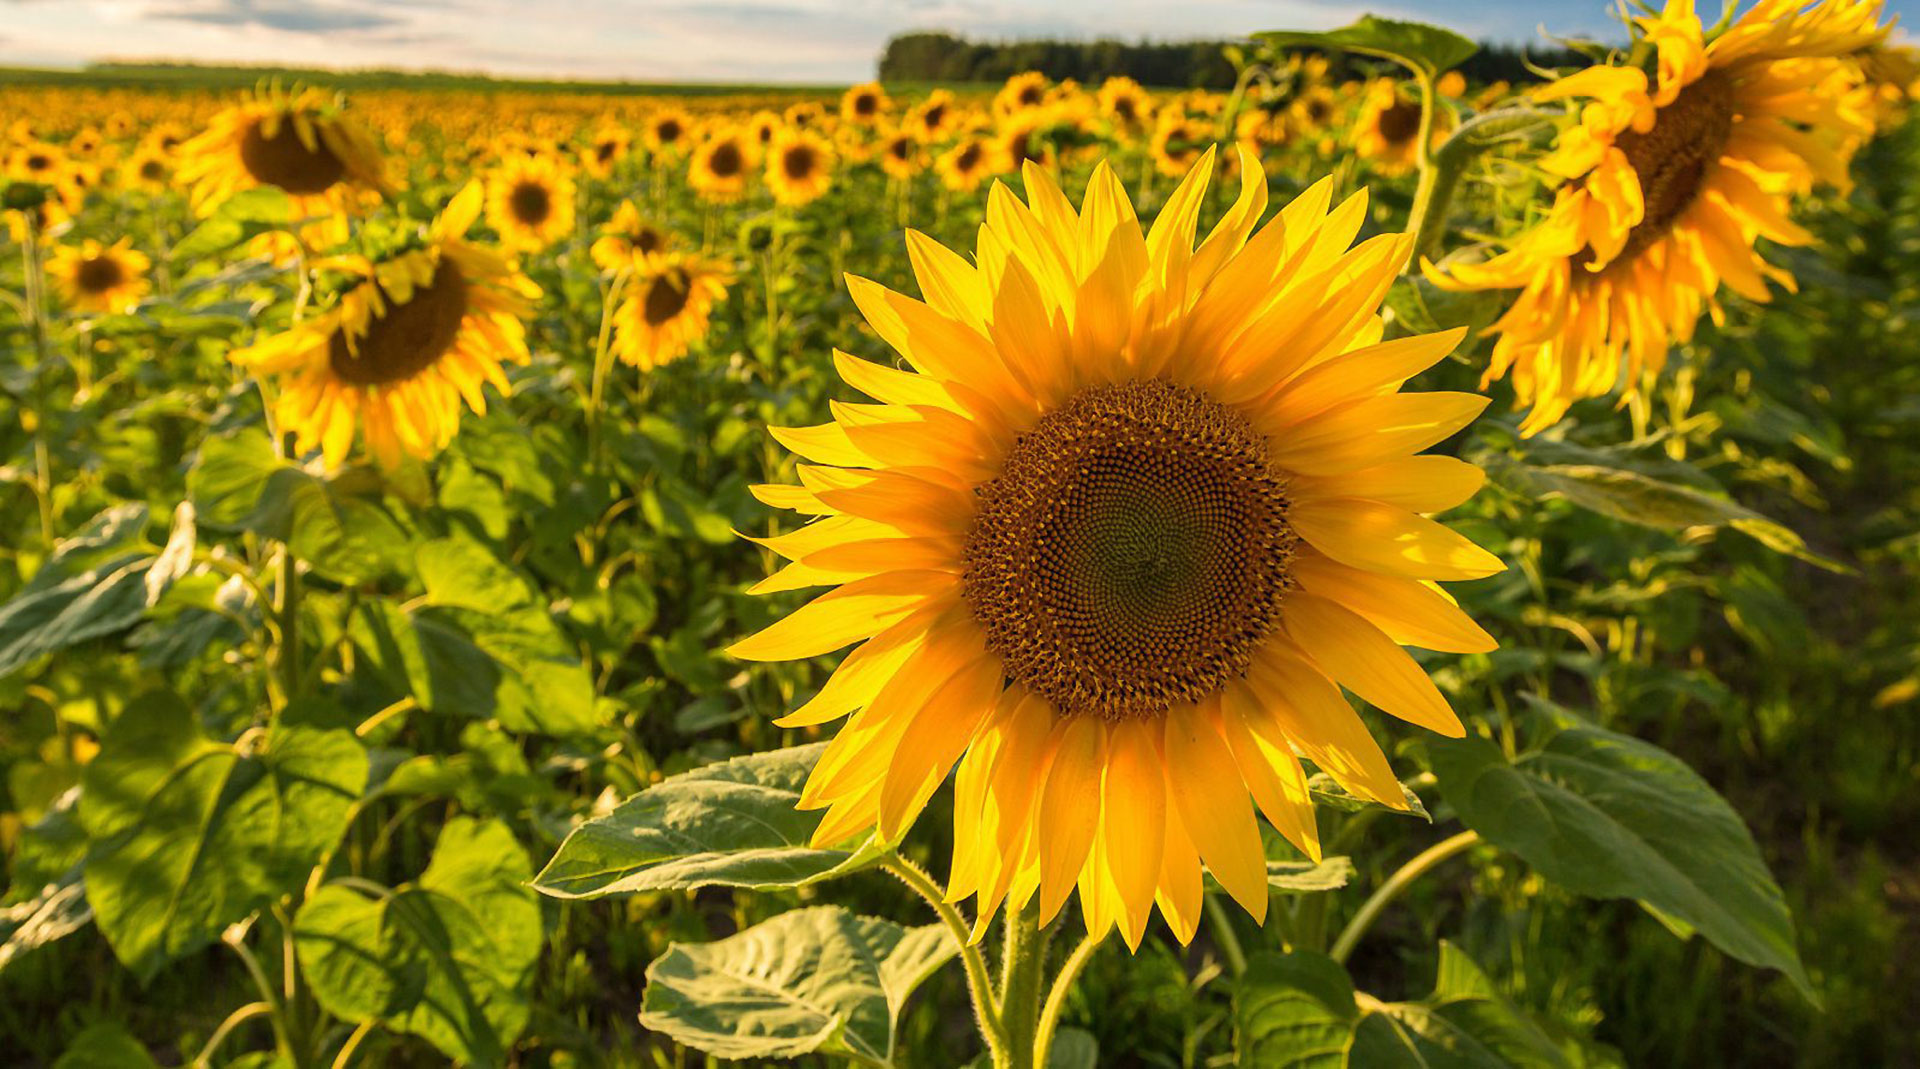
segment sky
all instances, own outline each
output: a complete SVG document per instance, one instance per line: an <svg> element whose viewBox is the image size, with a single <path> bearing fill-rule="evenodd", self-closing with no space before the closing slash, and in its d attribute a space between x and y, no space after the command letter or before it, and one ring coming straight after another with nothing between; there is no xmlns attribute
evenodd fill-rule
<svg viewBox="0 0 1920 1069"><path fill-rule="evenodd" d="M916 30L943 30L988 40L1030 37L1152 39L1232 38L1261 29L1325 29L1349 23L1362 11L1445 24L1472 37L1521 43L1540 40L1540 27L1560 36L1618 36L1605 0L1385 0L1369 5L1313 0L533 0L0 0L0 65L69 67L100 59L176 59L330 67L386 67L586 79L844 84L872 77L877 56L891 35ZM1920 0L1892 0L1891 10L1920 20Z"/></svg>

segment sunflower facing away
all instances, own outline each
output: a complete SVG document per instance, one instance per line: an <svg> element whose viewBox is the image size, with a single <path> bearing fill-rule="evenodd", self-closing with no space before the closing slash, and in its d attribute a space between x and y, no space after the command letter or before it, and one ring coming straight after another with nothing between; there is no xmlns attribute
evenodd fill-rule
<svg viewBox="0 0 1920 1069"><path fill-rule="evenodd" d="M765 171L766 181L776 200L782 205L797 206L809 203L824 194L831 184L834 156L832 148L825 139L807 129L791 128L778 133L767 157Z"/></svg>
<svg viewBox="0 0 1920 1069"><path fill-rule="evenodd" d="M376 263L360 258L328 260L320 266L351 271L361 278L332 308L271 338L231 354L230 359L258 375L277 378L279 390L275 411L280 429L294 433L300 449L322 448L327 467L339 466L349 452L357 424L369 449L384 467L398 466L403 453L426 460L448 443L457 430L462 400L477 413L485 410L484 384L490 383L504 395L510 388L500 365L529 361L522 322L540 291L499 254L467 243L463 237L481 211L483 191L477 181L464 188L429 228L426 246Z"/></svg>
<svg viewBox="0 0 1920 1069"><path fill-rule="evenodd" d="M878 404L834 404L831 424L775 431L802 458L798 486L760 487L762 501L818 519L763 544L791 561L757 590L835 587L731 650L747 660L811 659L857 643L819 693L779 722L802 727L849 717L811 775L800 805L826 811L814 841L835 844L873 827L895 842L956 764L954 896L978 896L978 935L1003 902L1016 911L1037 895L1042 924L1078 889L1090 932L1118 923L1136 946L1156 903L1181 941L1192 938L1202 899L1202 864L1257 918L1267 910L1266 864L1254 806L1308 857L1321 852L1300 753L1356 794L1404 807L1394 775L1340 686L1402 719L1451 736L1463 727L1402 643L1457 653L1495 645L1432 581L1477 579L1502 570L1500 560L1421 514L1457 506L1482 484L1480 470L1448 456L1414 456L1468 424L1486 403L1473 394L1399 394L1400 384L1449 353L1461 331L1382 342L1378 307L1408 253L1408 238L1390 234L1348 248L1367 216L1364 191L1330 210L1331 180L1315 185L1256 232L1268 195L1260 161L1245 153L1239 199L1196 250L1192 238L1214 157L1206 151L1145 235L1112 169L1099 165L1077 213L1041 167L1026 167L1027 204L996 183L972 261L910 230L907 244L924 302L852 276L848 286L863 315L913 371L834 354L843 378Z"/></svg>
<svg viewBox="0 0 1920 1069"><path fill-rule="evenodd" d="M1662 368L1671 344L1688 342L1704 309L1719 319L1721 285L1753 301L1767 301L1769 279L1791 287L1793 278L1754 249L1757 237L1792 246L1812 237L1788 218L1792 197L1822 182L1845 187L1851 154L1873 131L1857 53L1884 39L1879 0L1828 0L1806 8L1801 0L1763 0L1709 42L1690 0L1673 0L1660 15L1637 21L1659 53L1654 76L1636 67L1594 66L1536 91L1536 98L1589 98L1577 124L1565 131L1542 167L1565 179L1546 218L1489 261L1427 269L1433 282L1453 289L1521 289L1494 329L1500 332L1486 381L1511 373L1518 403L1532 408L1521 429L1529 435L1558 421L1574 401L1622 390L1625 400Z"/></svg>
<svg viewBox="0 0 1920 1069"><path fill-rule="evenodd" d="M131 247L131 238L123 238L109 247L89 238L77 246L62 246L55 249L47 261L46 270L64 301L75 309L97 313L115 313L129 310L149 291L148 273L150 258Z"/></svg>
<svg viewBox="0 0 1920 1069"><path fill-rule="evenodd" d="M390 192L378 143L364 126L344 114L338 99L311 87L290 93L274 88L257 94L213 117L207 129L181 146L177 180L189 188L195 209L206 214L237 191L264 186L280 188L291 198L298 216L315 216L351 209L370 195Z"/></svg>
<svg viewBox="0 0 1920 1069"><path fill-rule="evenodd" d="M630 266L633 259L664 251L671 246L671 235L644 219L632 200L624 200L590 248L590 256L598 267L609 272Z"/></svg>
<svg viewBox="0 0 1920 1069"><path fill-rule="evenodd" d="M564 163L545 152L533 154L511 154L487 178L486 219L508 247L524 251L539 250L573 231L575 220L575 183Z"/></svg>
<svg viewBox="0 0 1920 1069"><path fill-rule="evenodd" d="M614 316L614 350L623 363L648 371L678 359L707 332L712 306L725 296L728 274L720 265L686 253L662 253L636 259L635 273Z"/></svg>

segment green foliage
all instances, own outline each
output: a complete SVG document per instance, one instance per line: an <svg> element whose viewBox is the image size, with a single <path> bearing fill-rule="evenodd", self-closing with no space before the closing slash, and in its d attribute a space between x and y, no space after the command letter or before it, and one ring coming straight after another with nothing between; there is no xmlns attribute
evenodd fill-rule
<svg viewBox="0 0 1920 1069"><path fill-rule="evenodd" d="M1267 45L1283 48L1313 47L1331 51L1347 51L1393 60L1429 80L1457 66L1473 55L1477 47L1471 40L1443 28L1423 23L1380 18L1367 14L1351 25L1335 30L1319 32L1293 31L1266 31L1252 35Z"/></svg>

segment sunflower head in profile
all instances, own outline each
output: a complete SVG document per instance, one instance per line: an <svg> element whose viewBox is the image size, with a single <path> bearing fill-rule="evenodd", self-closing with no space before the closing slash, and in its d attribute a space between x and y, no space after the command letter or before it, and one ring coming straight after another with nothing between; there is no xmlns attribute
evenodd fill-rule
<svg viewBox="0 0 1920 1069"><path fill-rule="evenodd" d="M823 195L831 185L836 159L831 145L816 133L802 128L790 128L779 133L767 154L765 165L765 181L779 204L790 206L805 205Z"/></svg>
<svg viewBox="0 0 1920 1069"><path fill-rule="evenodd" d="M1354 129L1353 146L1357 155L1369 161L1378 173L1388 176L1404 174L1414 169L1420 160L1423 109L1418 99L1407 94L1392 80L1382 79L1371 85ZM1446 113L1443 109L1436 112L1429 137L1438 137L1442 132Z"/></svg>
<svg viewBox="0 0 1920 1069"><path fill-rule="evenodd" d="M673 244L670 233L647 220L631 200L625 200L620 204L591 247L590 254L596 265L604 271L610 272L632 267L635 259L668 251Z"/></svg>
<svg viewBox="0 0 1920 1069"><path fill-rule="evenodd" d="M973 192L992 171L992 146L980 137L965 137L937 157L933 166L947 189L962 192Z"/></svg>
<svg viewBox="0 0 1920 1069"><path fill-rule="evenodd" d="M1028 71L1010 76L993 98L992 109L996 115L1005 117L1044 106L1048 101L1049 81L1043 73L1036 71Z"/></svg>
<svg viewBox="0 0 1920 1069"><path fill-rule="evenodd" d="M935 144L947 140L960 126L962 117L955 96L947 90L935 90L909 112L905 125L922 143Z"/></svg>
<svg viewBox="0 0 1920 1069"><path fill-rule="evenodd" d="M783 111L783 122L791 128L817 130L825 125L828 112L826 107L821 102L813 100L805 100L792 104Z"/></svg>
<svg viewBox="0 0 1920 1069"><path fill-rule="evenodd" d="M690 164L688 183L698 194L711 201L724 203L739 199L745 193L752 156L747 139L741 131L727 126L711 133L694 153Z"/></svg>
<svg viewBox="0 0 1920 1069"><path fill-rule="evenodd" d="M318 268L345 272L354 280L329 308L282 333L231 354L233 362L277 383L276 415L279 427L295 435L300 450L320 449L329 468L341 465L351 450L357 427L366 447L383 467L396 467L406 455L426 460L445 447L457 431L462 403L476 412L485 411L485 385L491 384L504 395L510 388L501 365L529 361L522 322L540 291L498 253L469 243L463 237L481 211L485 193L475 181L462 190L428 229L423 246L374 261L361 257L322 260Z"/></svg>
<svg viewBox="0 0 1920 1069"><path fill-rule="evenodd" d="M892 102L882 86L877 82L869 82L848 88L841 98L840 113L843 122L860 126L871 127L879 124L892 109Z"/></svg>
<svg viewBox="0 0 1920 1069"><path fill-rule="evenodd" d="M725 296L729 275L723 266L690 254L667 252L639 258L622 300L614 315L614 351L623 363L648 371L678 359L707 334L713 305Z"/></svg>
<svg viewBox="0 0 1920 1069"><path fill-rule="evenodd" d="M882 137L879 144L879 157L883 171L892 178L904 181L912 178L925 169L925 151L919 140L906 130L895 130Z"/></svg>
<svg viewBox="0 0 1920 1069"><path fill-rule="evenodd" d="M509 154L489 175L486 186L486 219L507 246L521 252L542 249L572 232L575 224L575 182L568 168L554 154L528 154Z"/></svg>
<svg viewBox="0 0 1920 1069"><path fill-rule="evenodd" d="M181 145L177 181L189 187L196 210L207 214L237 191L260 187L275 187L289 195L298 215L321 215L356 209L366 201L391 191L380 146L365 126L344 113L340 98L310 87L288 93L276 87L264 90L217 114L203 132Z"/></svg>
<svg viewBox="0 0 1920 1069"><path fill-rule="evenodd" d="M84 240L79 246L58 246L48 259L46 270L60 296L69 307L86 312L108 314L128 311L148 292L150 260L146 255L132 248L131 238L123 238L110 246L91 239Z"/></svg>
<svg viewBox="0 0 1920 1069"><path fill-rule="evenodd" d="M1453 263L1427 272L1436 284L1455 289L1518 288L1514 303L1492 329L1499 332L1487 381L1511 374L1518 404L1532 407L1521 428L1528 435L1553 424L1578 400L1621 391L1629 397L1662 368L1672 344L1689 340L1703 311L1719 316L1721 286L1757 303L1769 300L1769 280L1791 286L1791 275L1766 260L1754 246L1760 237L1785 246L1808 243L1812 236L1789 218L1793 197L1823 183L1845 188L1851 156L1874 130L1864 99L1860 55L1886 38L1878 0L1762 0L1709 39L1690 0L1673 0L1660 15L1636 19L1636 29L1657 53L1656 70L1607 65L1591 67L1535 91L1536 99L1588 99L1541 166L1564 180L1543 220L1515 238L1508 250L1482 263Z"/></svg>
<svg viewBox="0 0 1920 1069"><path fill-rule="evenodd" d="M581 164L584 170L593 177L603 179L611 176L616 167L626 158L631 147L632 135L625 127L609 123L598 129L580 154Z"/></svg>
<svg viewBox="0 0 1920 1069"><path fill-rule="evenodd" d="M1463 331L1383 341L1379 307L1408 253L1409 239L1389 234L1349 247L1368 217L1364 191L1336 207L1323 180L1258 229L1268 195L1260 160L1243 159L1239 198L1196 249L1194 235L1214 161L1205 152L1145 233L1111 168L1098 166L1077 211L1041 167L1025 168L1026 204L996 184L973 258L909 231L908 249L923 301L850 276L855 305L910 370L835 353L842 378L876 403L834 403L831 423L774 432L801 458L799 485L757 488L762 501L816 519L762 544L791 562L756 589L833 588L731 649L746 660L808 659L855 646L818 693L779 723L798 727L848 719L812 772L799 804L825 812L814 841L836 845L871 829L896 842L955 766L953 895L977 895L980 932L1003 903L1016 912L1037 896L1042 924L1077 890L1090 932L1117 924L1136 947L1156 903L1182 942L1192 938L1202 903L1202 865L1257 918L1268 906L1267 862L1254 808L1310 858L1321 849L1301 754L1354 793L1399 808L1407 804L1387 762L1340 686L1405 721L1457 737L1463 726L1403 644L1464 653L1495 645L1432 581L1474 579L1500 571L1500 561L1422 514L1457 506L1481 485L1481 471L1452 457L1415 455L1468 424L1487 402L1477 395L1400 393L1403 382L1446 356Z"/></svg>
<svg viewBox="0 0 1920 1069"><path fill-rule="evenodd" d="M1098 91L1097 98L1100 112L1117 132L1125 134L1136 133L1147 128L1152 117L1152 97L1132 77L1114 76L1105 80Z"/></svg>
<svg viewBox="0 0 1920 1069"><path fill-rule="evenodd" d="M692 137L693 121L686 111L678 107L668 106L656 110L647 120L643 128L643 141L650 152L657 157L677 158L684 153Z"/></svg>

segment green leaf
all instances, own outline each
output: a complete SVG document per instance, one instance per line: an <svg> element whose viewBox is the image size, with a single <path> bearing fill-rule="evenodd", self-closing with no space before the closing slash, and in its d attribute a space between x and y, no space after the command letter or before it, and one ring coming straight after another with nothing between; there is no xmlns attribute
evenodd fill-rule
<svg viewBox="0 0 1920 1069"><path fill-rule="evenodd" d="M59 881L44 885L34 897L0 909L0 968L0 972L22 955L67 936L92 921L92 912L87 902L84 886L77 868Z"/></svg>
<svg viewBox="0 0 1920 1069"><path fill-rule="evenodd" d="M350 809L367 782L367 755L350 732L280 723L235 745L207 737L183 702L166 693L134 700L109 729L100 752L83 774L79 817L94 847L85 867L86 890L100 928L123 963L145 978L161 965L210 943L221 931L297 885L344 830Z"/></svg>
<svg viewBox="0 0 1920 1069"><path fill-rule="evenodd" d="M1494 465L1489 471L1501 482L1517 492L1532 497L1558 495L1576 504L1611 518L1656 529L1678 530L1694 527L1730 527L1748 535L1773 550L1839 573L1850 573L1850 568L1810 551L1801 536L1773 520L1733 502L1690 487L1663 482L1642 473L1596 465L1578 464L1534 466L1508 462Z"/></svg>
<svg viewBox="0 0 1920 1069"><path fill-rule="evenodd" d="M294 921L295 948L304 975L322 1007L351 1023L376 1019L391 1029L421 1036L452 1059L483 1066L500 1065L529 1018L528 983L544 939L538 901L524 885L531 868L510 830L503 823L460 817L445 825L429 865L419 881L392 890L336 883L324 886L304 903Z"/></svg>
<svg viewBox="0 0 1920 1069"><path fill-rule="evenodd" d="M1343 856L1324 857L1319 863L1305 860L1267 862L1268 884L1274 890L1289 893L1315 893L1336 890L1347 885L1352 878L1354 867L1350 859Z"/></svg>
<svg viewBox="0 0 1920 1069"><path fill-rule="evenodd" d="M157 1069L157 1064L147 1049L118 1021L102 1021L88 1027L75 1036L67 1048L53 1064L53 1069Z"/></svg>
<svg viewBox="0 0 1920 1069"><path fill-rule="evenodd" d="M226 251L260 234L287 227L292 221L292 204L284 192L274 187L263 186L239 192L228 198L212 215L174 247L171 254L176 262L189 263Z"/></svg>
<svg viewBox="0 0 1920 1069"><path fill-rule="evenodd" d="M1099 1049L1096 1037L1085 1030L1074 1028L1060 1028L1054 1035L1045 1064L1050 1069L1099 1069Z"/></svg>
<svg viewBox="0 0 1920 1069"><path fill-rule="evenodd" d="M1255 38L1278 48L1307 47L1337 51L1348 51L1394 60L1431 79L1461 63L1477 51L1477 44L1447 29L1423 23L1386 19L1367 14L1348 27L1323 32L1289 31L1269 31L1253 34Z"/></svg>
<svg viewBox="0 0 1920 1069"><path fill-rule="evenodd" d="M1233 1002L1237 1064L1285 1069L1339 1069L1347 1064L1346 1056L1359 1015L1352 984L1343 968L1325 956L1308 950L1285 955L1263 953L1254 955L1235 986Z"/></svg>
<svg viewBox="0 0 1920 1069"><path fill-rule="evenodd" d="M1706 782L1674 756L1648 743L1591 726L1576 726L1555 733L1542 749L1510 763L1498 747L1482 739L1432 740L1427 745L1440 788L1465 823L1495 845L1515 852L1548 879L1583 895L1636 899L1691 926L1725 953L1746 962L1783 971L1810 1000L1815 997L1796 950L1792 922L1783 896L1740 817Z"/></svg>
<svg viewBox="0 0 1920 1069"><path fill-rule="evenodd" d="M58 544L53 554L15 598L0 607L0 677L15 671L41 656L135 626L192 561L192 524L189 512L184 535L178 522L168 548L157 558L142 539L149 514L145 504L117 504L94 518L83 530ZM184 537L184 562L179 545Z"/></svg>
<svg viewBox="0 0 1920 1069"><path fill-rule="evenodd" d="M696 945L675 944L649 966L640 1019L643 1026L720 1058L791 1058L810 1053L852 1054L891 1064L895 1021L910 994L959 950L950 933L940 924L911 929L830 906L789 911L727 939Z"/></svg>
<svg viewBox="0 0 1920 1069"><path fill-rule="evenodd" d="M1401 787L1408 808L1403 810L1394 809L1371 799L1352 794L1325 773L1315 773L1308 781L1310 794L1315 804L1346 812L1374 809L1391 814L1416 817L1431 823L1432 818L1417 794L1403 783Z"/></svg>
<svg viewBox="0 0 1920 1069"><path fill-rule="evenodd" d="M744 756L672 777L633 796L609 813L575 827L533 883L543 893L560 898L593 898L613 894L719 886L766 889L799 887L866 867L880 855L878 848L815 849L808 842L822 815L796 809L804 779L827 746L826 742Z"/></svg>

